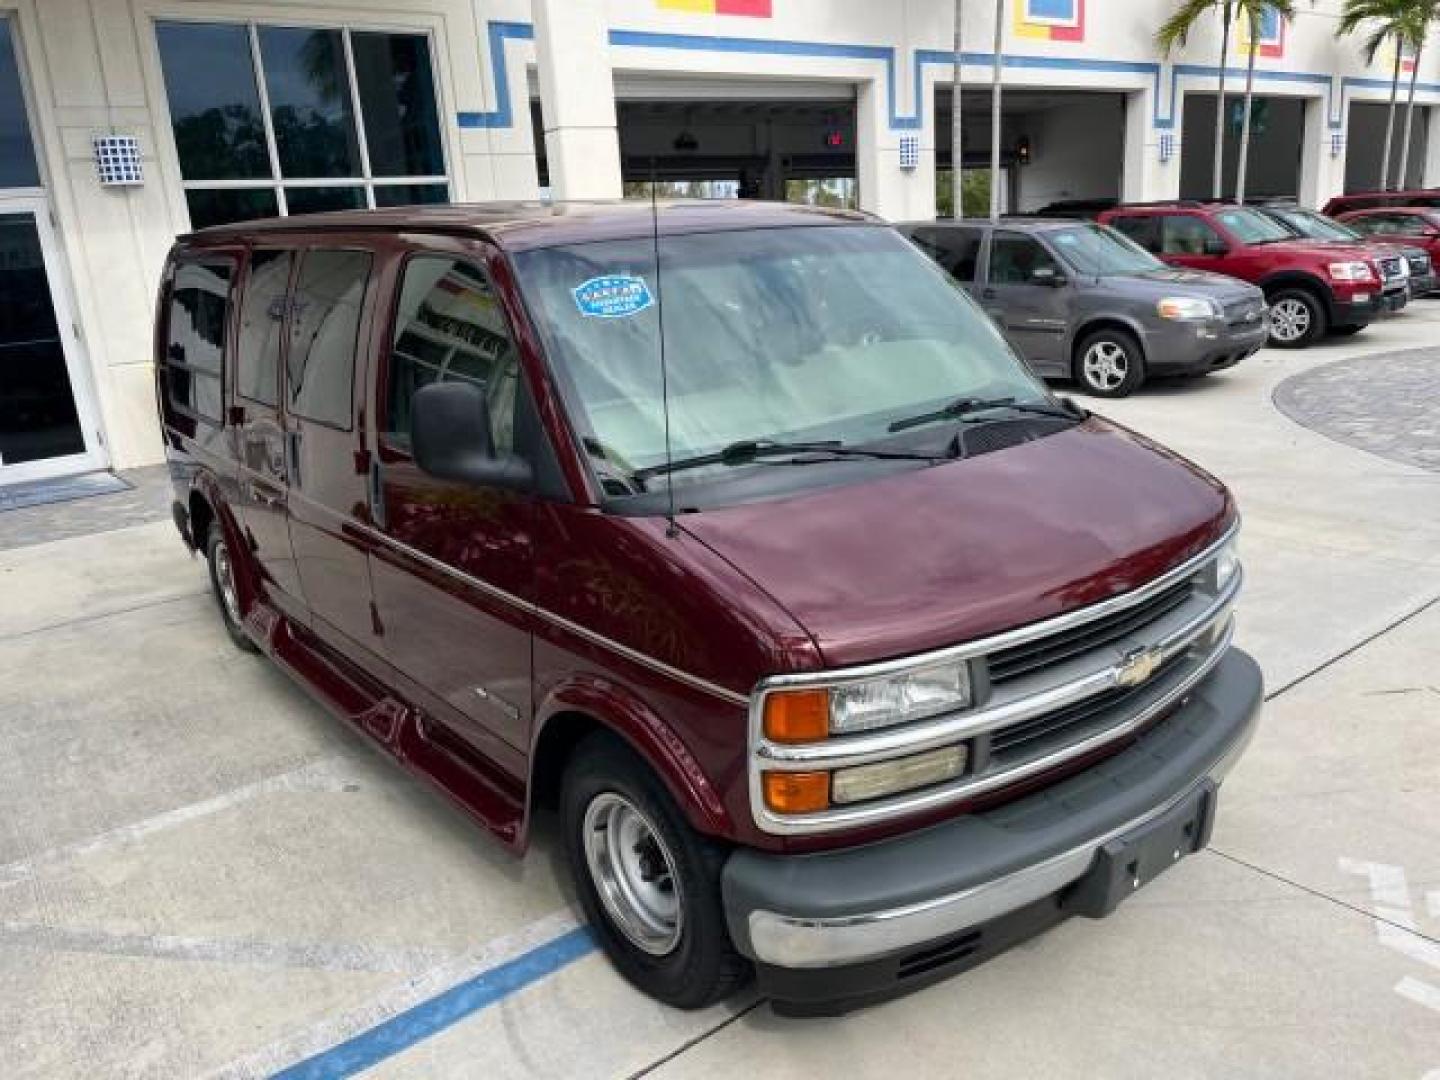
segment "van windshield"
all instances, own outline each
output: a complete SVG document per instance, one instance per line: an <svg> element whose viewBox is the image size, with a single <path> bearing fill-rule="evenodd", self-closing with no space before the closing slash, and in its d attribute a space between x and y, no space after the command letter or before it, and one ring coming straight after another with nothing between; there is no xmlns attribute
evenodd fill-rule
<svg viewBox="0 0 1440 1080"><path fill-rule="evenodd" d="M1054 231L1051 235L1053 244L1063 259L1078 273L1100 276L1141 274L1168 268L1162 261L1116 230L1101 225L1083 225Z"/></svg>
<svg viewBox="0 0 1440 1080"><path fill-rule="evenodd" d="M897 437L890 424L963 399L1048 402L1045 390L1019 363L987 317L927 259L891 229L868 224L713 232L660 237L662 278L657 282L651 237L577 244L518 253L513 259L520 285L579 434L606 491L615 497L653 491L668 455L659 348L662 303L669 405L670 461L709 456L743 441L827 443L844 447L916 448L916 438L947 442L955 429L942 423ZM677 489L773 468L779 462L770 458L667 473ZM833 467L864 468L863 459L835 455ZM876 457L868 465L895 468L895 460ZM822 466L790 473L823 474Z"/></svg>

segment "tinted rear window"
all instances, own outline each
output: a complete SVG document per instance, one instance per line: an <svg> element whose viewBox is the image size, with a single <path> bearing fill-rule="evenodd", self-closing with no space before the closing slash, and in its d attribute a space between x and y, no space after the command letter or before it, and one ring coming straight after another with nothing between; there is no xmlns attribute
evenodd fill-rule
<svg viewBox="0 0 1440 1080"><path fill-rule="evenodd" d="M235 264L227 258L180 263L176 269L169 310L164 382L168 403L183 414L219 424L223 416L222 390L230 289Z"/></svg>
<svg viewBox="0 0 1440 1080"><path fill-rule="evenodd" d="M979 253L982 235L980 230L960 227L916 229L912 237L917 246L929 256L956 280L967 283L973 282L977 274Z"/></svg>
<svg viewBox="0 0 1440 1080"><path fill-rule="evenodd" d="M1155 253L1161 250L1159 223L1159 218L1151 215L1142 216L1118 216L1108 220L1107 224L1118 230L1145 249Z"/></svg>

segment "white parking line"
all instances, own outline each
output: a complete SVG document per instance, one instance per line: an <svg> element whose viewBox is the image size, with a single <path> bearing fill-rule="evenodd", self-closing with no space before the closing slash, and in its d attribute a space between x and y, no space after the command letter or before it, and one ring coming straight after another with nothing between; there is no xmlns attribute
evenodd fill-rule
<svg viewBox="0 0 1440 1080"><path fill-rule="evenodd" d="M45 952L60 952L249 965L270 968L295 968L326 971L413 974L459 959L453 951L436 949L380 947L348 943L293 943L246 939L219 939L183 935L130 933L23 922L0 922L0 946L14 946Z"/></svg>
<svg viewBox="0 0 1440 1080"><path fill-rule="evenodd" d="M412 978L351 1011L321 1020L314 1025L286 1036L261 1049L204 1074L205 1080L250 1080L270 1076L367 1031L446 990L571 931L580 924L569 910L558 910L512 933L495 939L453 963L437 966Z"/></svg>
<svg viewBox="0 0 1440 1080"><path fill-rule="evenodd" d="M1422 1005L1440 1013L1440 988L1411 977L1406 976L1395 987L1396 993L1418 1004Z"/></svg>
<svg viewBox="0 0 1440 1080"><path fill-rule="evenodd" d="M63 866L80 857L111 848L128 846L156 833L220 812L265 794L289 791L339 791L356 779L344 771L344 759L338 756L327 756L286 772L247 784L211 798L177 808L0 866L0 891L30 879L42 871Z"/></svg>

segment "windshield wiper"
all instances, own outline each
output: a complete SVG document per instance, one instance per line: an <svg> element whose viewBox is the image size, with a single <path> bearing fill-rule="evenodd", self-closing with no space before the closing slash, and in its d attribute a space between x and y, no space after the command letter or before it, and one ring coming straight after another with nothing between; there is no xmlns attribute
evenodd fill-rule
<svg viewBox="0 0 1440 1080"><path fill-rule="evenodd" d="M849 446L837 441L803 441L791 442L763 439L736 441L716 452L679 459L636 470L631 474L634 480L641 482L658 475L714 465L740 466L768 459L811 454L828 456L798 457L788 464L808 464L843 458L921 461L934 463L944 459L932 455Z"/></svg>
<svg viewBox="0 0 1440 1080"><path fill-rule="evenodd" d="M1012 397L985 399L970 397L962 397L936 410L892 422L888 429L891 434L945 420L958 420L962 422L975 422L979 419L974 414L1000 409L1067 420L1078 421L1081 417L1071 412L1048 406L1021 402Z"/></svg>

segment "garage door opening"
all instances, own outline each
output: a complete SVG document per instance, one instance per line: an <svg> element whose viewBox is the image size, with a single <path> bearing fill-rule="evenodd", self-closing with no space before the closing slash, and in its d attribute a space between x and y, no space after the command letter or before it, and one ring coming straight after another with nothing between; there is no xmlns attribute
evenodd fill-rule
<svg viewBox="0 0 1440 1080"><path fill-rule="evenodd" d="M1297 98L1255 96L1253 103L1246 188L1247 198L1296 198L1299 191L1305 131L1305 100ZM1184 101L1181 170L1181 197L1189 199L1211 199L1213 188L1215 110L1216 94L1186 93ZM1243 96L1226 94L1223 197L1232 199L1237 189L1238 163L1243 111Z"/></svg>
<svg viewBox="0 0 1440 1080"><path fill-rule="evenodd" d="M1347 146L1345 189L1349 192L1377 190L1380 186L1388 103L1356 102L1350 106ZM1405 111L1403 97L1395 112L1391 155L1388 173L1389 187L1402 189L1425 186L1424 168L1428 145L1429 107L1416 106L1414 114L1406 176L1400 178L1400 165Z"/></svg>
<svg viewBox="0 0 1440 1080"><path fill-rule="evenodd" d="M1121 194L1126 100L1125 94L1062 89L1006 88L1002 101L1001 154L1001 211L1029 213L1056 204L1118 200ZM991 136L990 93L988 85L976 84L963 87L964 122L963 173L964 210L967 215L985 215L989 208ZM936 92L937 214L949 216L953 204L952 95L949 84L941 84Z"/></svg>
<svg viewBox="0 0 1440 1080"><path fill-rule="evenodd" d="M846 208L858 207L855 148L856 122L854 100L838 96L783 100L744 97L656 99L657 87L648 87L643 98L616 101L624 189L626 196L647 196L653 179L657 195L674 197L767 199ZM548 168L542 136L536 140L542 190L548 186ZM538 100L532 103L536 133L543 131ZM617 95L625 84L617 79Z"/></svg>

